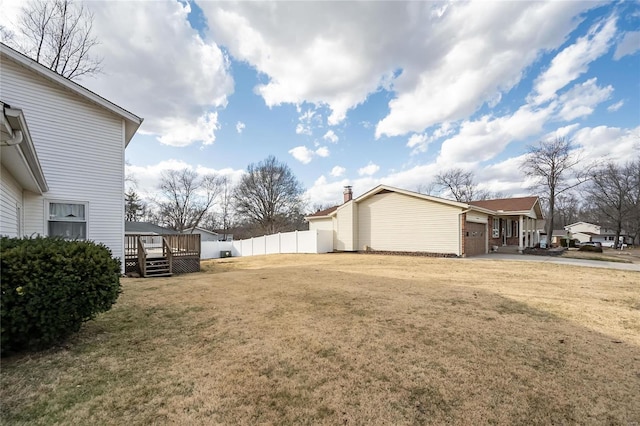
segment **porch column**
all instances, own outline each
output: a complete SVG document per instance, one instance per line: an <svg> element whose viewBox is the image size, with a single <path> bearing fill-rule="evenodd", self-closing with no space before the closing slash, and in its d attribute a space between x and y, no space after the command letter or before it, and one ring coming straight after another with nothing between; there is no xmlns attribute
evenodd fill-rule
<svg viewBox="0 0 640 426"><path fill-rule="evenodd" d="M519 217L519 228L518 226L519 234L519 252L522 253L524 249L524 241L523 222L523 217L521 214Z"/></svg>
<svg viewBox="0 0 640 426"><path fill-rule="evenodd" d="M528 217L527 218L527 236L526 247L532 247L532 219Z"/></svg>

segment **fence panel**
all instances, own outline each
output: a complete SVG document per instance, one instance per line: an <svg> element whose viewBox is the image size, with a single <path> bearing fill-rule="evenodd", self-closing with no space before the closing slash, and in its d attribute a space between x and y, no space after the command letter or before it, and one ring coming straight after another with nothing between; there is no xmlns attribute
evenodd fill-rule
<svg viewBox="0 0 640 426"><path fill-rule="evenodd" d="M281 234L281 253L297 253L297 239L296 232L289 232Z"/></svg>
<svg viewBox="0 0 640 426"><path fill-rule="evenodd" d="M265 238L265 242L266 248L265 250L266 254L277 254L281 253L280 248L280 235L282 234L273 234L263 237Z"/></svg>
<svg viewBox="0 0 640 426"><path fill-rule="evenodd" d="M242 256L252 256L253 254L253 243L252 239L248 239L246 240L242 240L241 248L242 254Z"/></svg>
<svg viewBox="0 0 640 426"><path fill-rule="evenodd" d="M317 235L315 230L313 231L301 231L297 233L298 245L298 253L317 253L318 248L317 245Z"/></svg>
<svg viewBox="0 0 640 426"><path fill-rule="evenodd" d="M231 251L233 257L284 253L325 253L333 251L333 231L323 230L315 230L313 231L297 231L271 235L243 240L229 242L221 241L202 241L202 249L201 258L205 259L220 258L220 251Z"/></svg>
<svg viewBox="0 0 640 426"><path fill-rule="evenodd" d="M201 241L201 259L211 259L220 258L220 251L231 251L233 257L233 243L229 241ZM237 256L239 254L234 254Z"/></svg>
<svg viewBox="0 0 640 426"><path fill-rule="evenodd" d="M263 235L262 237L256 237L252 239L253 241L253 255L262 255L266 254L266 239Z"/></svg>
<svg viewBox="0 0 640 426"><path fill-rule="evenodd" d="M318 230L317 245L317 253L328 253L333 251L333 231L329 230Z"/></svg>

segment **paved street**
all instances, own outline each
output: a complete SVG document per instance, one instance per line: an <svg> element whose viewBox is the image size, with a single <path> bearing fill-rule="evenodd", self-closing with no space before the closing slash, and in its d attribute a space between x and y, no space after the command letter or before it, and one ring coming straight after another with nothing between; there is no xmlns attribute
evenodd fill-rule
<svg viewBox="0 0 640 426"><path fill-rule="evenodd" d="M472 261L495 260L527 261L534 262L543 262L600 268L605 268L640 272L640 264L623 263L591 260L585 259L578 259L557 257L514 254L492 253L488 254L476 256L468 258L464 258L464 260Z"/></svg>

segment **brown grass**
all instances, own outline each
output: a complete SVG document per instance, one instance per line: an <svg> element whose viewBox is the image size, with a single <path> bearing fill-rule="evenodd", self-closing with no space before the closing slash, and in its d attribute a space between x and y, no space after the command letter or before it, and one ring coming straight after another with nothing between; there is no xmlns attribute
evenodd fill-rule
<svg viewBox="0 0 640 426"><path fill-rule="evenodd" d="M583 252L572 248L562 254L563 257L570 258L584 259L625 263L640 263L640 249L634 248L635 249L616 250L609 248L603 248L603 253L587 252Z"/></svg>
<svg viewBox="0 0 640 426"><path fill-rule="evenodd" d="M15 356L2 361L2 424L136 424L159 423L196 424L521 424L628 423L640 421L640 273L526 262L474 261L370 255L332 254L263 256L204 262L202 273L164 279L124 279L125 291L115 308L84 327L80 334L61 348L34 355Z"/></svg>

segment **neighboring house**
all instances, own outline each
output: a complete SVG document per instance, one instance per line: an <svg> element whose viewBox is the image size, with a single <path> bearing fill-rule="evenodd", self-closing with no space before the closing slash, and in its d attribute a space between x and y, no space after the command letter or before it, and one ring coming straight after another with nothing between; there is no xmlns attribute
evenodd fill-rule
<svg viewBox="0 0 640 426"><path fill-rule="evenodd" d="M408 191L384 185L380 185L353 200L351 187L345 187L343 204L306 216L310 230L328 230L333 232L333 246L335 251L355 251L366 250L412 252L422 252L460 256L468 256L487 253L492 245L516 245L521 251L526 247L532 247L540 240L536 222L542 215L537 197L482 201L470 203L462 203Z"/></svg>
<svg viewBox="0 0 640 426"><path fill-rule="evenodd" d="M223 240L224 236L216 232L207 230L199 227L189 228L185 229L182 233L187 234L201 234L201 242L206 241L218 241ZM228 239L229 235L227 233L227 240L231 240Z"/></svg>
<svg viewBox="0 0 640 426"><path fill-rule="evenodd" d="M172 229L162 227L158 225L148 222L143 222L125 221L125 235L159 235L176 234L180 233Z"/></svg>
<svg viewBox="0 0 640 426"><path fill-rule="evenodd" d="M65 78L1 43L0 44L0 104L2 108L0 191L0 234L13 237L39 235L91 240L105 244L116 258L124 259L124 150L142 123L142 119L81 86Z"/></svg>
<svg viewBox="0 0 640 426"><path fill-rule="evenodd" d="M590 241L595 242L600 242L603 247L613 247L616 239L616 233L614 230L603 228L598 225L585 222L577 222L564 227L565 230L571 232L573 238L577 239L581 242L586 242ZM620 237L620 242L623 244L632 244L632 238L624 231L622 231Z"/></svg>
<svg viewBox="0 0 640 426"><path fill-rule="evenodd" d="M562 229L560 230L553 230L551 242L552 245L556 245L559 246L562 244L562 240L566 240L568 232L568 231ZM571 234L571 239L577 239L579 240L575 235Z"/></svg>
<svg viewBox="0 0 640 426"><path fill-rule="evenodd" d="M567 231L571 233L572 238L579 240L581 242L585 242L592 241L591 238L595 235L600 235L601 226L581 221L568 225L564 227L565 235Z"/></svg>

